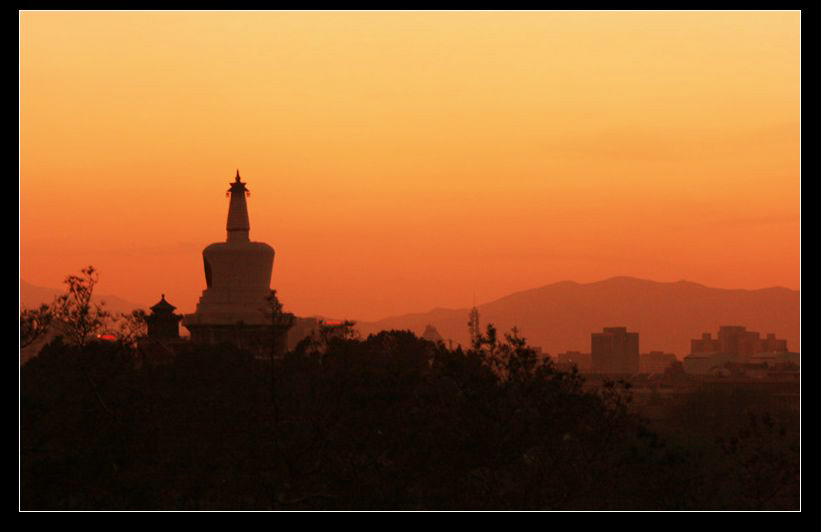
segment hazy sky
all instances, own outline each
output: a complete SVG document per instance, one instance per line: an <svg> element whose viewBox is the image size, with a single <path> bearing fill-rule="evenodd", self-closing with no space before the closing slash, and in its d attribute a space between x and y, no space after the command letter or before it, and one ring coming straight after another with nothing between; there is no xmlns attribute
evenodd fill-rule
<svg viewBox="0 0 821 532"><path fill-rule="evenodd" d="M252 240L268 242L276 251L272 284L290 312L368 319L438 307L463 307L525 289L563 280L587 282L622 274L662 281L688 280L725 288L800 287L800 12L448 12L21 12L20 25L20 277L36 285L59 287L64 277L91 263L101 271L100 291L153 305L162 293L183 312L191 312L205 284L200 250L210 243L224 240L228 200L224 195L237 169L248 184Z"/></svg>

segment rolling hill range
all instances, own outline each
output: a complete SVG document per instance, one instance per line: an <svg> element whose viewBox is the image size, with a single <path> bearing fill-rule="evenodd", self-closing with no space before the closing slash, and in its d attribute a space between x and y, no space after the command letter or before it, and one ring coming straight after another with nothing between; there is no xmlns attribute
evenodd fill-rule
<svg viewBox="0 0 821 532"><path fill-rule="evenodd" d="M570 350L590 352L591 333L610 326L625 326L640 333L640 352L659 350L675 353L680 359L689 352L690 340L706 332L716 333L720 325L741 325L763 334L772 333L787 340L789 350L800 351L800 292L779 287L757 290L733 290L713 288L686 281L663 283L627 277L617 277L587 284L566 281L515 293L479 306L481 325L493 323L501 333L517 326L530 345L539 346L547 353L554 354ZM438 308L426 313L408 314L370 322L358 322L356 328L364 335L392 329L408 329L420 336L428 324L434 325L442 336L464 346L469 342L467 325L469 308L457 309ZM29 308L51 302L62 290L34 286L21 279L20 286L21 305ZM148 307L109 295L99 295L94 300L104 300L108 310L117 313Z"/></svg>
<svg viewBox="0 0 821 532"><path fill-rule="evenodd" d="M631 331L639 331L640 351L662 350L675 353L680 359L689 352L691 339L698 338L705 332L716 334L720 325L741 325L764 334L772 332L788 341L788 349L799 352L800 330L800 292L779 287L757 290L732 290L713 288L686 281L663 283L625 277L618 277L585 285L567 281L515 293L478 307L482 327L491 322L502 332L517 326L530 343L553 355L569 350L590 352L591 334L609 326L626 326ZM435 326L443 337L466 346L468 342L468 308L460 309L435 309L427 313L402 315L373 322L359 322L356 327L365 335L387 329L408 329L420 335L428 324Z"/></svg>
<svg viewBox="0 0 821 532"><path fill-rule="evenodd" d="M35 308L42 304L51 304L56 296L61 295L65 293L65 289L58 289L42 287L33 285L21 279L20 282L20 301L21 307L30 308ZM107 310L116 314L123 313L129 313L135 309L141 308L147 310L149 305L134 303L112 295L94 295L92 299L96 302L104 301Z"/></svg>

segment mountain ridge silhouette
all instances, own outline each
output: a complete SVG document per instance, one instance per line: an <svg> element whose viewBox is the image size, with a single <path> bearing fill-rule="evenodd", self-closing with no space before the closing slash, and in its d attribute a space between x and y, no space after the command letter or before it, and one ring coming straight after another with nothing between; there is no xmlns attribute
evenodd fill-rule
<svg viewBox="0 0 821 532"><path fill-rule="evenodd" d="M39 286L31 284L21 278L20 281L20 301L21 307L30 308L34 308L38 307L42 304L51 304L56 296L66 293L66 288L59 289ZM95 302L104 301L106 310L116 313L129 313L136 309L148 310L150 305L135 303L114 295L100 294L95 293L91 299Z"/></svg>
<svg viewBox="0 0 821 532"><path fill-rule="evenodd" d="M627 326L629 330L639 332L641 352L660 350L674 353L680 358L689 353L690 339L701 337L702 332L716 334L720 325L742 325L763 335L772 333L787 340L789 350L798 351L800 339L800 291L781 287L771 287L759 289L731 289L715 288L691 281L658 282L624 275L588 283L562 281L515 292L478 306L482 328L492 322L500 332L507 332L515 325L530 343L553 355L570 350L590 352L591 334L609 326ZM358 328L363 335L393 328L410 330L419 335L428 324L434 325L443 337L464 346L468 344L468 307L460 309L437 308L430 311L393 316L372 322L358 322Z"/></svg>
<svg viewBox="0 0 821 532"><path fill-rule="evenodd" d="M690 340L704 333L716 334L720 325L741 325L763 334L772 333L788 341L788 348L795 352L800 350L800 291L778 286L758 289L728 289L711 287L688 280L661 282L626 276L618 276L588 283L566 280L514 292L478 306L482 328L492 322L501 334L516 326L530 343L553 355L566 351L590 352L590 334L609 326L623 326L640 333L640 352L659 350L675 353L680 359L689 352ZM469 342L467 324L470 307L458 308L435 307L429 311L390 316L376 321L358 321L356 327L363 336L384 330L405 329L421 335L428 324L433 325L444 338L467 347ZM51 302L62 290L35 286L20 279L20 303L29 308ZM148 305L130 302L113 295L99 295L94 300L104 300L111 312L129 312L136 308L146 309Z"/></svg>

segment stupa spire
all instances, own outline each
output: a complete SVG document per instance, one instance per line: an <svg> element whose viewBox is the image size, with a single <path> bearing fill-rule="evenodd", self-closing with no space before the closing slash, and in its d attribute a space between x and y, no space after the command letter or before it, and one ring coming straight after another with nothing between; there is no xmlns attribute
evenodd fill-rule
<svg viewBox="0 0 821 532"><path fill-rule="evenodd" d="M229 184L230 202L227 223L227 242L249 242L249 231L250 227L246 201L246 197L248 190L245 183L240 180L239 170L237 170L235 181Z"/></svg>

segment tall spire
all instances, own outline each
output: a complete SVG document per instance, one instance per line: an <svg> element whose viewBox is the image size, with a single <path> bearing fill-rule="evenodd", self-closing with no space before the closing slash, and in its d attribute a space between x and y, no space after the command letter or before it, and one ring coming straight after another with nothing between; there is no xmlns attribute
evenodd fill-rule
<svg viewBox="0 0 821 532"><path fill-rule="evenodd" d="M469 320L468 324L470 336L471 347L478 350L481 346L481 333L478 308L474 304L469 315Z"/></svg>
<svg viewBox="0 0 821 532"><path fill-rule="evenodd" d="M235 181L229 184L230 202L227 223L227 242L249 242L249 231L250 227L246 201L246 194L248 190L245 185L240 179L239 170L237 170Z"/></svg>

